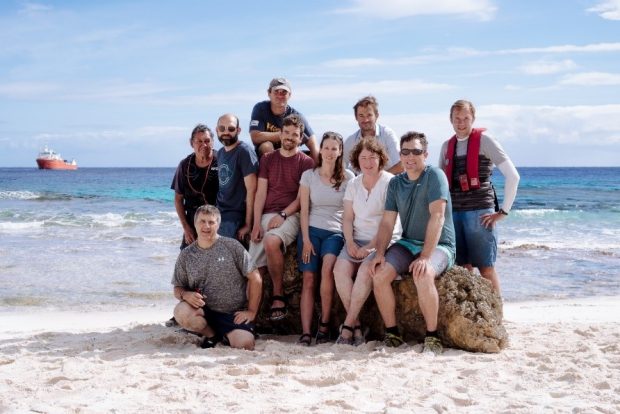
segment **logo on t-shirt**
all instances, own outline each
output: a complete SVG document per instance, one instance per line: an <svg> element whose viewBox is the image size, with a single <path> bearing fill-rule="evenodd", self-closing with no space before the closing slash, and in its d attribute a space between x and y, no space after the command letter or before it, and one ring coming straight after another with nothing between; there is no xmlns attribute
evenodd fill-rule
<svg viewBox="0 0 620 414"><path fill-rule="evenodd" d="M259 121L257 120L251 120L250 126L253 127L255 127L259 125Z"/></svg>
<svg viewBox="0 0 620 414"><path fill-rule="evenodd" d="M232 177L232 172L228 165L226 164L220 164L219 167L219 176L218 174L219 182L220 186L225 187L230 181Z"/></svg>

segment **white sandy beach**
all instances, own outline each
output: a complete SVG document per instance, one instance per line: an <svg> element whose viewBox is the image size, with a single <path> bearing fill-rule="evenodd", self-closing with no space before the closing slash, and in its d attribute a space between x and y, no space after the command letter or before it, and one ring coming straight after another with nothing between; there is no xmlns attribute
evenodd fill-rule
<svg viewBox="0 0 620 414"><path fill-rule="evenodd" d="M0 314L0 412L77 413L138 412L248 412L252 413L295 412L433 413L438 412L478 413L482 412L525 413L555 412L620 413L620 297L521 303L505 304L505 325L510 336L510 347L499 354L477 354L451 349L435 358L420 354L420 345L412 344L396 349L385 349L374 342L358 348L330 345L302 348L293 344L297 337L261 338L254 352L234 350L227 347L205 350L195 347L198 338L164 327L162 323L170 314L170 308L141 310L126 314L118 312L79 313Z"/></svg>

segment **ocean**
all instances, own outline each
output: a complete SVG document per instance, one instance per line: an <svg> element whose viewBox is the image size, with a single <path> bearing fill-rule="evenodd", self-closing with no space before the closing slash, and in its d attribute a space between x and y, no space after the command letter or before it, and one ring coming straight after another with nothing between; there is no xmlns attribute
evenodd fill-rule
<svg viewBox="0 0 620 414"><path fill-rule="evenodd" d="M39 309L88 311L137 308L173 304L170 281L178 252L182 231L175 213L170 185L174 172L174 168L81 168L76 171L54 171L31 168L0 168L0 311ZM500 249L497 265L505 301L620 295L620 168L609 168L520 168L521 180L517 198L509 217L499 223ZM501 174L495 172L494 182L501 199L503 183Z"/></svg>

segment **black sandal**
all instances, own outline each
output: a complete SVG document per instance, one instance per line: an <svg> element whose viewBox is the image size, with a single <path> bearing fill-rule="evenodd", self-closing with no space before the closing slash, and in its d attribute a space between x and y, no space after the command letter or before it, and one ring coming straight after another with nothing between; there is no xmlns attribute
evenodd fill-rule
<svg viewBox="0 0 620 414"><path fill-rule="evenodd" d="M315 339L315 342L317 345L326 343L330 342L330 337L329 326L330 326L329 322L323 322L319 317L318 327ZM328 328L327 331L321 331L321 328Z"/></svg>
<svg viewBox="0 0 620 414"><path fill-rule="evenodd" d="M348 345L352 345L353 343L354 328L351 327L343 324L340 327L340 334L336 340L336 344ZM347 330L351 332L351 338L345 338L341 335L343 330Z"/></svg>
<svg viewBox="0 0 620 414"><path fill-rule="evenodd" d="M278 321L284 319L288 314L288 299L284 296L274 295L276 296L272 296L272 307L274 301L280 301L284 303L284 306L270 308L269 312L269 316L267 319L271 321Z"/></svg>
<svg viewBox="0 0 620 414"><path fill-rule="evenodd" d="M303 333L298 340L297 344L302 346L306 346L307 347L311 345L311 335L308 333Z"/></svg>
<svg viewBox="0 0 620 414"><path fill-rule="evenodd" d="M205 336L203 340L199 346L203 349L214 348L217 344L218 343L218 339L216 335L215 335L211 337L208 337Z"/></svg>

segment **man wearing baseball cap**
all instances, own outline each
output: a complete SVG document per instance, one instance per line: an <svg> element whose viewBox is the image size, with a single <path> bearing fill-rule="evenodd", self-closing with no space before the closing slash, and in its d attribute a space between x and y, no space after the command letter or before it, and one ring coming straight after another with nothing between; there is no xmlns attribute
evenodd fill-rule
<svg viewBox="0 0 620 414"><path fill-rule="evenodd" d="M295 109L288 105L288 101L291 96L291 86L288 80L284 78L275 78L270 81L268 92L269 100L263 101L256 104L252 111L249 132L257 154L259 158L264 154L279 148L281 144L281 136L282 122L285 117L292 114L300 116L304 124L304 135L301 142L308 148L309 155L318 163L318 150L314 133L305 117Z"/></svg>

